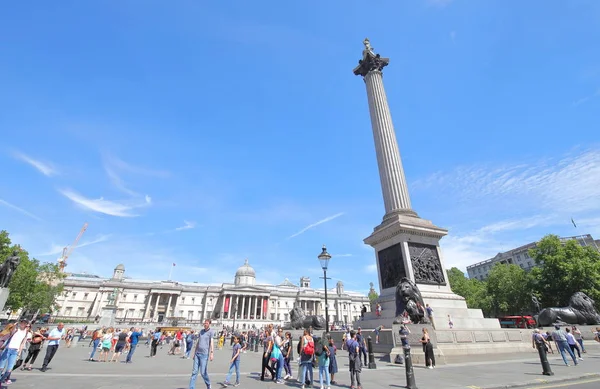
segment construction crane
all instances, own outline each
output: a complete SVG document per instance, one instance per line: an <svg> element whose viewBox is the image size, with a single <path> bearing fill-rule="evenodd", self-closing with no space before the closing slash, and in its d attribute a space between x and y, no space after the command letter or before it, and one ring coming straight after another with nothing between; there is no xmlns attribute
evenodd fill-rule
<svg viewBox="0 0 600 389"><path fill-rule="evenodd" d="M74 241L70 246L64 247L62 254L62 255L58 260L61 273L62 272L64 272L64 269L67 265L67 260L69 256L70 256L77 245L80 239L85 232L88 226L88 223L85 223Z"/></svg>

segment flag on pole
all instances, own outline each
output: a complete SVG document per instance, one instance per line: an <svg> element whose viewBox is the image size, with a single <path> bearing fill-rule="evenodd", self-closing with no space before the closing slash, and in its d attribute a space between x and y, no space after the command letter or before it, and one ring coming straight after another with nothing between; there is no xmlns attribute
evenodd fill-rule
<svg viewBox="0 0 600 389"><path fill-rule="evenodd" d="M575 228L577 228L577 226L574 220L573 219L572 217L571 220L571 221Z"/></svg>

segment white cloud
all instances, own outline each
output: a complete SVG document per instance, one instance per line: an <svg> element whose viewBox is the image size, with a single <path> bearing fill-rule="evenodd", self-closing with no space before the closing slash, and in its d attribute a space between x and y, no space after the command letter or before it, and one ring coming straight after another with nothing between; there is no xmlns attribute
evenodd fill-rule
<svg viewBox="0 0 600 389"><path fill-rule="evenodd" d="M338 258L347 257L351 257L354 255L352 254L331 254L332 256L332 258Z"/></svg>
<svg viewBox="0 0 600 389"><path fill-rule="evenodd" d="M100 235L88 241L84 241L76 246L76 250L84 247L93 245L99 243L106 242L112 236L109 234L105 235ZM46 256L59 255L62 253L64 247L68 245L63 246L59 245L53 243L49 249L42 253L36 255L42 257Z"/></svg>
<svg viewBox="0 0 600 389"><path fill-rule="evenodd" d="M106 163L118 169L118 170L141 175L163 178L166 178L170 176L170 172L163 170L156 170L132 165L114 156L110 155L105 155L105 163Z"/></svg>
<svg viewBox="0 0 600 389"><path fill-rule="evenodd" d="M19 207L4 200L0 199L0 204L17 211L33 219L38 221L42 221L42 219L35 215L29 212L24 209Z"/></svg>
<svg viewBox="0 0 600 389"><path fill-rule="evenodd" d="M375 264L372 264L365 266L364 271L367 273L372 274L377 272L377 265Z"/></svg>
<svg viewBox="0 0 600 389"><path fill-rule="evenodd" d="M58 172L51 164L40 161L30 157L28 155L18 152L14 152L13 155L15 158L20 160L30 165L46 176L50 177L51 176L58 174Z"/></svg>
<svg viewBox="0 0 600 389"><path fill-rule="evenodd" d="M184 226L178 227L174 230L179 231L190 229L192 229L196 227L196 222L193 222L184 220Z"/></svg>
<svg viewBox="0 0 600 389"><path fill-rule="evenodd" d="M145 197L145 201L127 202L120 202L105 200L102 197L98 199L89 199L71 190L60 190L60 193L81 207L91 210L98 213L101 213L113 216L124 217L134 217L139 216L131 212L135 209L149 206L151 203L151 198L148 196Z"/></svg>
<svg viewBox="0 0 600 389"><path fill-rule="evenodd" d="M290 239L300 235L309 230L322 224L333 220L345 214L343 213L345 212L341 212L336 214L325 218L309 225L305 227L296 233L288 237L287 239Z"/></svg>
<svg viewBox="0 0 600 389"><path fill-rule="evenodd" d="M125 183L122 179L113 169L106 165L105 164L104 168L107 175L112 185L120 191L133 197L137 197L141 195L140 194L126 187Z"/></svg>
<svg viewBox="0 0 600 389"><path fill-rule="evenodd" d="M572 103L573 106L576 107L580 105L584 104L595 98L600 97L600 90L599 88L596 92L590 95L584 97L577 100Z"/></svg>
<svg viewBox="0 0 600 389"><path fill-rule="evenodd" d="M577 212L599 209L600 187L600 149L591 149L564 156L559 159L548 159L532 163L509 165L497 167L477 165L457 168L452 171L444 173L436 173L424 179L416 181L411 187L415 190L430 190L434 188L440 193L455 195L464 200L484 199L496 205L501 202L510 203L513 209L518 206L528 209L548 210L568 212Z"/></svg>

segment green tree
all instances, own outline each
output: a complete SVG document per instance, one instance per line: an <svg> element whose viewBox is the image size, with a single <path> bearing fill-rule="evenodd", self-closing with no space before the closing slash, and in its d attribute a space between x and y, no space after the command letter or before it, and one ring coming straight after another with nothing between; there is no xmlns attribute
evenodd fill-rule
<svg viewBox="0 0 600 389"><path fill-rule="evenodd" d="M490 310L490 299L486 292L486 284L485 282L474 279L467 278L461 270L455 267L448 270L447 271L450 286L453 292L465 298L468 308L481 309L487 314Z"/></svg>
<svg viewBox="0 0 600 389"><path fill-rule="evenodd" d="M496 316L510 314L518 315L524 313L530 313L531 307L532 284L530 275L520 267L516 265L496 264L490 271L486 280L486 293L490 299L490 307L493 315Z"/></svg>
<svg viewBox="0 0 600 389"><path fill-rule="evenodd" d="M600 304L600 254L596 249L589 246L583 248L576 240L570 240L562 243L557 235L547 235L533 248L529 250L529 254L535 261L537 267L532 270L533 286L544 307L555 306L566 306L570 298L574 293L580 291L585 293Z"/></svg>
<svg viewBox="0 0 600 389"><path fill-rule="evenodd" d="M6 231L0 231L0 263L2 263L15 251L19 252L20 262L8 286L10 293L5 307L14 311L22 308L47 312L55 308L56 297L62 292L62 283L60 282L64 277L57 265L49 263L41 263L36 259L30 259L28 252L24 250L18 245L12 245L9 235Z"/></svg>

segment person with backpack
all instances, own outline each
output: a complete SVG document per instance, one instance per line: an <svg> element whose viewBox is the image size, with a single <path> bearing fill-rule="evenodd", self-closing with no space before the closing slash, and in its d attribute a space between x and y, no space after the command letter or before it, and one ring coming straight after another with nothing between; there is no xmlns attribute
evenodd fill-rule
<svg viewBox="0 0 600 389"><path fill-rule="evenodd" d="M320 385L321 389L325 389L324 382L325 379L326 388L330 389L330 376L329 372L330 358L329 359L330 352L329 348L324 344L323 338L319 338L315 343L315 355L318 361L319 373L319 377Z"/></svg>
<svg viewBox="0 0 600 389"><path fill-rule="evenodd" d="M308 329L304 329L304 334L301 340L300 347L301 351L300 355L301 375L301 388L305 389L306 381L306 376L308 372L310 379L309 380L312 384L313 380L313 362L315 351L315 345L313 337L310 335L310 331Z"/></svg>
<svg viewBox="0 0 600 389"><path fill-rule="evenodd" d="M274 380L275 378L275 370L271 367L269 363L270 361L270 357L272 350L273 341L273 337L271 336L270 329L266 329L263 342L264 346L264 351L262 359L261 377L261 381L265 381L265 370L268 370Z"/></svg>

